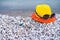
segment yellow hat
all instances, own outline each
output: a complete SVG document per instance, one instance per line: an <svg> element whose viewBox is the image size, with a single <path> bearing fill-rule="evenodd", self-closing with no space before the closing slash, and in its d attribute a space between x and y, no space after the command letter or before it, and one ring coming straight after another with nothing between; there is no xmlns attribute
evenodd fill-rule
<svg viewBox="0 0 60 40"><path fill-rule="evenodd" d="M42 17L46 14L48 14L50 17L52 14L52 12L50 6L46 4L40 4L42 5L37 5L36 8L36 13L41 17Z"/></svg>

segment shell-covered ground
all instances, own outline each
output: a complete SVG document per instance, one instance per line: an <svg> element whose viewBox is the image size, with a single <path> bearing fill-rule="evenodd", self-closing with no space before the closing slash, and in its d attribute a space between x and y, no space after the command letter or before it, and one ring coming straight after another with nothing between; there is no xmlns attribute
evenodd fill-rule
<svg viewBox="0 0 60 40"><path fill-rule="evenodd" d="M60 14L56 14L56 20L57 21L46 24L44 22L44 24L37 22L33 20L32 19L31 17L27 17L15 16L17 17L5 15L0 15L0 40L60 40Z"/></svg>

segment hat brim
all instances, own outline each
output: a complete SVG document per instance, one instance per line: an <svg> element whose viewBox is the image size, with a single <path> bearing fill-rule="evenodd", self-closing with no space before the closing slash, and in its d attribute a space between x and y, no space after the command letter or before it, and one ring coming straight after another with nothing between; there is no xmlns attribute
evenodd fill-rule
<svg viewBox="0 0 60 40"><path fill-rule="evenodd" d="M53 22L57 19L56 18L54 15L52 18L45 19L40 17L35 14L37 13L33 13L31 17L33 17L31 18L39 22L44 23L48 23Z"/></svg>

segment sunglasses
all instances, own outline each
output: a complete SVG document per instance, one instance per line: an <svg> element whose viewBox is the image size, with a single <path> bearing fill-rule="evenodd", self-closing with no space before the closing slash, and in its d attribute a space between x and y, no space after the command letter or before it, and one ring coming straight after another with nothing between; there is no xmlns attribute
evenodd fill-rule
<svg viewBox="0 0 60 40"><path fill-rule="evenodd" d="M36 11L34 12L41 18L42 18L46 19L51 18L55 16L55 12L54 14L53 12L51 16L47 15L45 15L42 17L38 15Z"/></svg>

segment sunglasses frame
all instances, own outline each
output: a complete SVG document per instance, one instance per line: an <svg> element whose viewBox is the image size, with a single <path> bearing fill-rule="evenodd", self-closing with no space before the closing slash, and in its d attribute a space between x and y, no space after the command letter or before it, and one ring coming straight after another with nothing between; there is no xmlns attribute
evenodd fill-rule
<svg viewBox="0 0 60 40"><path fill-rule="evenodd" d="M51 18L55 16L55 13L54 13L50 16L48 17ZM44 18L40 16L39 16L36 11L35 12L37 15L38 16L41 18Z"/></svg>

